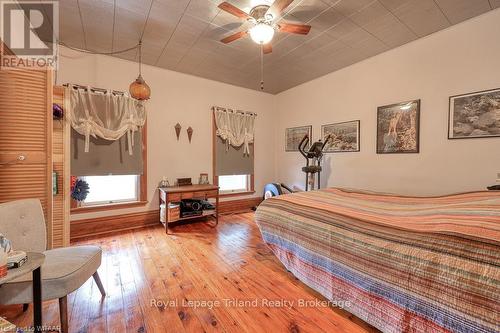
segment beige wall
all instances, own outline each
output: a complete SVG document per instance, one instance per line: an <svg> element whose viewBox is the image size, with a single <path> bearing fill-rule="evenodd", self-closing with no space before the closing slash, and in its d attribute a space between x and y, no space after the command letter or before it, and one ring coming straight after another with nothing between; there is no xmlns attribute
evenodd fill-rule
<svg viewBox="0 0 500 333"><path fill-rule="evenodd" d="M496 182L496 175L500 170L500 138L447 140L448 96L500 87L500 9L448 29L328 75L282 93L276 97L278 115L276 143L276 174L278 180L294 185L304 186L304 177L300 170L305 160L297 153L284 152L284 132L286 127L313 125L313 137L319 139L321 124L361 119L361 152L330 154L326 156L324 178L329 186L339 186L409 194L436 194L481 189ZM421 99L421 127L420 154L376 155L376 107L412 99Z"/></svg>
<svg viewBox="0 0 500 333"><path fill-rule="evenodd" d="M257 113L255 152L256 156L255 175L256 196L260 196L263 185L274 178L274 103L274 96L209 80L149 66L143 66L143 75L152 90L152 99L147 103L148 123L148 206L143 208L129 209L88 214L80 214L72 216L74 220L78 219L155 209L159 206L156 187L164 174L171 182L178 177L192 177L196 183L200 173L205 172L212 174L212 125L210 108L214 105L226 106ZM84 54L62 48L57 83L62 84L67 82L125 91L138 74L138 65L128 61L110 57ZM183 126L179 142L175 136L174 125L178 122ZM190 125L194 130L192 144L188 142L186 130Z"/></svg>

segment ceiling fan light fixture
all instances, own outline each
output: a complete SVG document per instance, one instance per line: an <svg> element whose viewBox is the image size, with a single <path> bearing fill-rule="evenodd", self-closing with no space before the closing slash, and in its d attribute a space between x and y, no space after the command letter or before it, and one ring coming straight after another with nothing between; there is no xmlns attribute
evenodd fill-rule
<svg viewBox="0 0 500 333"><path fill-rule="evenodd" d="M249 30L249 33L252 40L256 43L261 45L269 43L273 38L275 33L274 29L270 24L261 22L256 25Z"/></svg>

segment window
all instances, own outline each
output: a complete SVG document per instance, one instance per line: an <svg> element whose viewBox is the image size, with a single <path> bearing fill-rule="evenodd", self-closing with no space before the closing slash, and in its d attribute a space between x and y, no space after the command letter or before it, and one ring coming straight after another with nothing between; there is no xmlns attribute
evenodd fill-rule
<svg viewBox="0 0 500 333"><path fill-rule="evenodd" d="M254 152L255 146L252 142L249 147L250 153L245 155L243 146L237 147L233 147L216 135L216 126L214 118L213 123L213 183L219 186L221 196L236 196L244 194L249 194L254 192Z"/></svg>
<svg viewBox="0 0 500 333"><path fill-rule="evenodd" d="M218 186L219 184L221 194L235 193L242 192L247 192L251 191L251 175L228 175L224 176L218 176Z"/></svg>
<svg viewBox="0 0 500 333"><path fill-rule="evenodd" d="M136 175L111 175L109 176L90 176L82 177L89 185L89 193L86 199L83 203L83 206L90 206L139 201L140 191L140 176Z"/></svg>
<svg viewBox="0 0 500 333"><path fill-rule="evenodd" d="M111 142L92 138L90 140L90 152L84 154L84 139L72 130L71 138L72 142L71 165L71 173L73 177L84 179L89 185L90 191L85 201L79 203L71 199L71 214L76 214L140 206L147 204L147 147L146 142L147 130L145 125L141 131L135 133L135 148L133 156L129 155L126 149L127 145L125 141L127 137L123 137L119 140ZM142 146L142 152L137 148Z"/></svg>

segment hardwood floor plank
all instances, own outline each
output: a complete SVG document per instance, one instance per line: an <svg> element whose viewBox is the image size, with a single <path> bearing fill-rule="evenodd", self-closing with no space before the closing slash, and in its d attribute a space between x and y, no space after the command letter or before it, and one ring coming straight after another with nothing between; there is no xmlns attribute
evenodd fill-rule
<svg viewBox="0 0 500 333"><path fill-rule="evenodd" d="M161 320L162 328L164 331L168 329L174 332L184 332L184 326L178 314L179 310L173 307L167 307L155 306L158 301L167 302L171 296L166 290L151 257L150 250L146 243L146 239L149 235L152 229L149 228L144 230L133 232L136 248L138 255L138 263L137 267L142 271L143 279L143 290L147 296L143 298L145 309L153 315ZM154 328L155 332L158 328Z"/></svg>
<svg viewBox="0 0 500 333"><path fill-rule="evenodd" d="M129 264L128 268L130 273L133 277L138 303L137 303L141 310L142 316L141 320L143 323L143 330L146 332L160 332L165 331L165 327L163 325L161 313L160 313L150 306L150 300L152 299L152 295L142 268L141 260L136 248L136 243L132 233L126 233L121 237L121 241L125 242L127 257ZM131 327L126 329L132 332ZM133 315L126 314L130 317ZM137 330L141 330L140 326Z"/></svg>
<svg viewBox="0 0 500 333"><path fill-rule="evenodd" d="M253 219L253 213L221 216L219 225L214 229L205 223L179 225L172 228L173 235L166 235L162 226L140 229L94 238L83 238L73 245L94 244L101 246L103 250L102 264L98 271L108 295L102 299L95 282L91 279L75 292L69 295L70 332L128 332L133 333L156 332L236 332L316 332L349 333L376 332L378 331L342 309L323 306L298 307L298 300L325 300L322 296L305 285L287 271L263 242L259 231ZM0 314L19 325L31 325L32 307L25 313L21 313L21 306L0 307ZM44 325L59 325L57 301L44 302Z"/></svg>

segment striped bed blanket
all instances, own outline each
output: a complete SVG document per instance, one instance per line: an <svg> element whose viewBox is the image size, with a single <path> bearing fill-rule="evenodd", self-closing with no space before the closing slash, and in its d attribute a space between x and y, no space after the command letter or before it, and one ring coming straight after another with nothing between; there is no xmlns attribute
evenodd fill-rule
<svg viewBox="0 0 500 333"><path fill-rule="evenodd" d="M407 197L331 188L324 190L284 195L266 200L257 209L255 218L264 240L287 269L306 284L323 295L334 304L347 304L346 310L384 332L500 332L500 192L477 192L438 197Z"/></svg>

